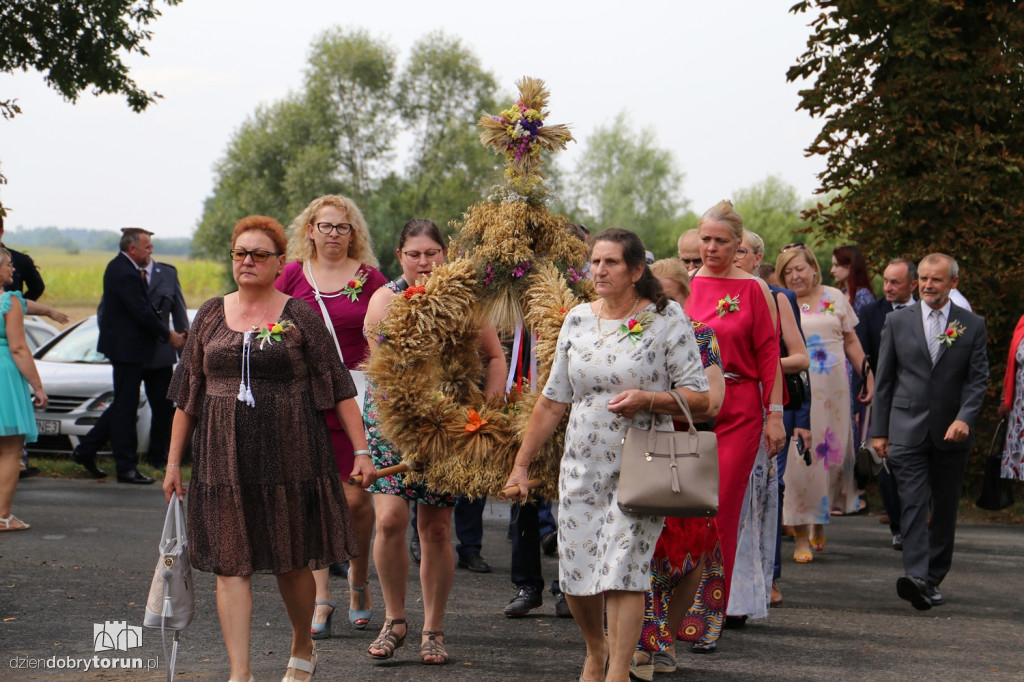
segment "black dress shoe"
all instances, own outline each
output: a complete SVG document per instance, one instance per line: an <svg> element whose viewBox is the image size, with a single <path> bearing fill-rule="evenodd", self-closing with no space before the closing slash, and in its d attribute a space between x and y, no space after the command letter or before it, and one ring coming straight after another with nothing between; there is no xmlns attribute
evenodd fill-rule
<svg viewBox="0 0 1024 682"><path fill-rule="evenodd" d="M508 617L518 617L526 615L532 609L539 608L543 604L541 591L532 586L526 585L518 588L517 593L504 609L504 614Z"/></svg>
<svg viewBox="0 0 1024 682"><path fill-rule="evenodd" d="M38 467L32 466L28 466L25 468L20 470L19 474L19 478L22 479L29 478L37 475L42 472Z"/></svg>
<svg viewBox="0 0 1024 682"><path fill-rule="evenodd" d="M409 543L409 550L412 561L417 565L419 565L421 561L421 550L420 541L418 535L413 535Z"/></svg>
<svg viewBox="0 0 1024 682"><path fill-rule="evenodd" d="M478 552L473 552L464 555L460 555L458 562L458 567L467 569L473 572L482 573L489 573L492 569Z"/></svg>
<svg viewBox="0 0 1024 682"><path fill-rule="evenodd" d="M73 450L72 457L73 461L81 465L96 478L103 478L107 476L106 472L98 467L95 455L87 455L83 453L82 454L77 447Z"/></svg>
<svg viewBox="0 0 1024 682"><path fill-rule="evenodd" d="M903 550L903 541L901 533L895 533L892 538L892 546L894 550L901 551Z"/></svg>
<svg viewBox="0 0 1024 682"><path fill-rule="evenodd" d="M541 548L544 554L549 556L553 556L557 554L557 531L550 531L542 536L541 541Z"/></svg>
<svg viewBox="0 0 1024 682"><path fill-rule="evenodd" d="M572 613L568 605L567 601L563 592L552 587L550 591L555 599L555 613L557 617L572 617Z"/></svg>
<svg viewBox="0 0 1024 682"><path fill-rule="evenodd" d="M899 578L896 585L898 595L903 599L910 602L913 607L918 610L928 610L932 607L933 603L928 594L928 585L924 580L908 575Z"/></svg>
<svg viewBox="0 0 1024 682"><path fill-rule="evenodd" d="M155 482L155 479L142 474L136 470L132 470L123 474L119 473L117 476L117 481L121 483L144 484L151 484Z"/></svg>
<svg viewBox="0 0 1024 682"><path fill-rule="evenodd" d="M944 598L938 590L937 587L929 584L926 589L927 596L931 600L932 606L939 606L944 604Z"/></svg>

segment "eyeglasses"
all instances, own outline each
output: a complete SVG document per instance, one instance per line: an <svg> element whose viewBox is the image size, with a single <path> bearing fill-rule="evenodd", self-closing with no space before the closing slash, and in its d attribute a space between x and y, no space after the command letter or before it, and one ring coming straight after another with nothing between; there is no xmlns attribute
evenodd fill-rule
<svg viewBox="0 0 1024 682"><path fill-rule="evenodd" d="M351 223L344 223L332 224L328 222L321 222L316 223L316 227L321 234L329 235L335 229L339 235L347 235L352 231L353 227Z"/></svg>
<svg viewBox="0 0 1024 682"><path fill-rule="evenodd" d="M421 256L425 256L429 259L432 259L441 253L442 249L431 249L422 252L416 251L403 251L402 253L408 258L415 261L420 259Z"/></svg>
<svg viewBox="0 0 1024 682"><path fill-rule="evenodd" d="M787 244L780 249L780 253L783 253L790 249L805 249L806 247L803 242L797 242L795 243Z"/></svg>
<svg viewBox="0 0 1024 682"><path fill-rule="evenodd" d="M741 247L736 249L736 252L735 252L737 256L742 257L747 255L751 253L751 250Z"/></svg>
<svg viewBox="0 0 1024 682"><path fill-rule="evenodd" d="M694 258L686 258L680 257L679 259L684 265L688 266L693 265L698 266L702 265L702 260L700 257Z"/></svg>
<svg viewBox="0 0 1024 682"><path fill-rule="evenodd" d="M251 256L252 260L256 263L261 263L265 262L272 256L277 256L282 255L278 252L271 252L260 249L251 250L239 249L230 249L230 253L232 260L240 262L245 260L247 256Z"/></svg>

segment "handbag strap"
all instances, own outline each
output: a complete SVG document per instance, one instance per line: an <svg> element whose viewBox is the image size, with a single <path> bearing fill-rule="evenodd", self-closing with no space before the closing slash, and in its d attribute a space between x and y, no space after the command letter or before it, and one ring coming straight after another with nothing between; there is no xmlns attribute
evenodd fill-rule
<svg viewBox="0 0 1024 682"><path fill-rule="evenodd" d="M696 436L698 433L693 421L692 414L685 400L683 400L676 389L670 389L666 391L673 397L689 424L689 432L691 436ZM656 431L655 424L656 421L652 413L651 423L649 430L652 435Z"/></svg>
<svg viewBox="0 0 1024 682"><path fill-rule="evenodd" d="M344 358L336 334L331 318L323 301L322 296L314 277L310 260L306 260L304 263L309 275L309 280L312 285L315 299L319 305L325 325L330 333L337 351L339 357L343 365L345 364Z"/></svg>
<svg viewBox="0 0 1024 682"><path fill-rule="evenodd" d="M871 403L868 403L866 407L862 418L860 443L864 443L867 442L870 435L870 426L872 407Z"/></svg>

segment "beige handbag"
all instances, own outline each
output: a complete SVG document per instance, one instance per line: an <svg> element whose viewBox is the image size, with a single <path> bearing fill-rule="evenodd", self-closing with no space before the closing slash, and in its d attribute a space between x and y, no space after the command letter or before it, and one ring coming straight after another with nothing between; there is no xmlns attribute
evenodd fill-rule
<svg viewBox="0 0 1024 682"><path fill-rule="evenodd" d="M717 438L714 433L695 429L689 408L676 391L671 389L670 393L681 408L689 427L688 431L656 431L653 416L649 430L629 427L623 439L618 494L618 506L627 513L675 517L714 517L718 511L719 471L718 467Z"/></svg>

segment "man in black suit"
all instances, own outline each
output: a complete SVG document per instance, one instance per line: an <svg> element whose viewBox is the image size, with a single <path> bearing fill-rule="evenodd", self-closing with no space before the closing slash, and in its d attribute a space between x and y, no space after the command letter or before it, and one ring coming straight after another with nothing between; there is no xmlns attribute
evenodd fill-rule
<svg viewBox="0 0 1024 682"><path fill-rule="evenodd" d="M985 394L988 377L986 348L987 334L984 319L949 302L949 292L959 282L957 261L944 254L929 254L918 267L921 301L893 313L886 317L881 336L872 427L873 444L881 457L887 457L900 492L904 574L897 581L897 594L921 611L944 602L938 587L951 566L957 513L968 456L974 441L974 424Z"/></svg>
<svg viewBox="0 0 1024 682"><path fill-rule="evenodd" d="M918 285L917 265L906 259L895 259L890 261L883 274L884 297L865 307L862 311L855 329L862 346L866 352L871 370L876 374L882 329L886 318L892 311L901 309L913 303L913 295ZM902 550L902 536L900 532L900 500L895 480L888 468L884 466L878 473L879 490L889 521L893 549Z"/></svg>
<svg viewBox="0 0 1024 682"><path fill-rule="evenodd" d="M140 387L144 381L153 412L149 460L154 466L166 462L172 406L166 398L176 351L184 345L186 335L170 328L167 318L173 311L175 327L184 331L187 326L183 296L173 266L152 262L152 233L141 228L123 228L120 244L121 253L108 264L104 276L104 292L98 311L99 337L96 348L112 362L114 383L114 401L74 451L73 458L97 477L106 475L96 464L96 452L109 435L116 464L118 482L142 484L154 483L154 479L139 473L136 467L138 442L136 428Z"/></svg>

